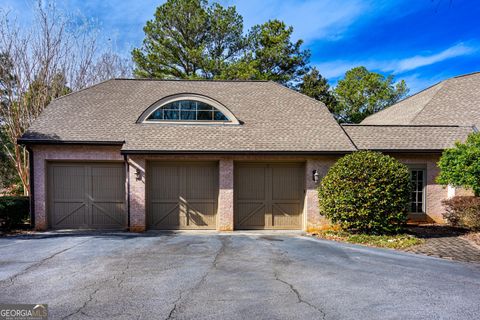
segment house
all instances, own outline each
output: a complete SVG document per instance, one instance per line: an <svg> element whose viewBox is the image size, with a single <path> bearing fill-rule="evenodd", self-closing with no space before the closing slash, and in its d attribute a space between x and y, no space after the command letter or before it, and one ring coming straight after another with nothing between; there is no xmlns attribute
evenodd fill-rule
<svg viewBox="0 0 480 320"><path fill-rule="evenodd" d="M425 221L443 222L442 213L444 209L441 202L445 199L457 195L466 195L472 193L461 188L443 187L435 183L435 179L438 174L439 170L436 164L445 148L451 147L453 141L464 141L470 132L476 132L480 126L480 72L453 77L445 80L403 100L392 106L368 117L359 125L345 125L344 129L359 150L375 150L392 155L406 164L411 168L414 187L412 198L410 219Z"/></svg>
<svg viewBox="0 0 480 320"><path fill-rule="evenodd" d="M226 81L113 79L57 99L49 105L19 141L27 146L30 152L33 220L37 230L72 228L128 229L134 231L149 229L289 229L316 230L325 222L319 212L317 193L318 180L340 156L361 149L379 150L391 154L411 166L412 178L417 185L412 198L412 217L441 221L441 201L451 195L452 191L434 183L438 170L436 163L442 150L465 138L473 129L471 124L430 123L372 124L368 117L362 125L340 127L322 103L270 81ZM421 93L398 104L409 103L419 109L415 100Z"/></svg>

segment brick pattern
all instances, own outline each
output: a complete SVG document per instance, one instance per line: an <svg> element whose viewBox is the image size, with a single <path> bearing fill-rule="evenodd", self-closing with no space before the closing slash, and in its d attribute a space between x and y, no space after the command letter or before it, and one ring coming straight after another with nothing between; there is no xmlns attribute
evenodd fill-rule
<svg viewBox="0 0 480 320"><path fill-rule="evenodd" d="M443 200L448 198L448 192L447 188L437 184L435 180L438 175L440 170L437 165L440 155L419 155L411 154L413 155L393 154L393 156L403 163L408 164L420 165L425 166L427 171L426 192L426 217L420 217L417 215L413 220L425 220L430 222L445 223L442 214L446 210L442 204Z"/></svg>
<svg viewBox="0 0 480 320"><path fill-rule="evenodd" d="M34 168L34 185L35 225L35 230L46 230L48 226L47 215L47 195L46 191L47 161L124 161L120 153L120 147L86 146L33 146Z"/></svg>
<svg viewBox="0 0 480 320"><path fill-rule="evenodd" d="M222 231L233 231L234 225L234 163L232 159L221 159L219 162L219 194L218 199L217 222L217 230Z"/></svg>
<svg viewBox="0 0 480 320"><path fill-rule="evenodd" d="M128 159L129 166L130 188L130 231L135 232L140 232L145 231L146 227L146 162L144 158L139 156L129 156ZM137 171L140 173L139 177L137 177Z"/></svg>
<svg viewBox="0 0 480 320"><path fill-rule="evenodd" d="M450 236L446 237L440 237L427 239L425 244L408 248L404 251L421 254L458 261L478 263L480 266L480 249L470 244L468 241L457 236Z"/></svg>
<svg viewBox="0 0 480 320"><path fill-rule="evenodd" d="M330 166L335 162L335 158L327 158L323 159L309 159L306 161L305 174L305 182L306 186L305 197L305 207L304 211L305 215L304 231L311 232L317 231L328 225L328 221L321 214L319 208L318 192L317 189L319 183L315 183L313 179L313 171L317 170L319 177L319 181L326 175Z"/></svg>
<svg viewBox="0 0 480 320"><path fill-rule="evenodd" d="M294 156L239 155L227 157L219 155L150 155L146 156L132 155L128 156L130 183L130 230L135 231L144 231L146 227L146 190L145 186L146 170L146 163L150 160L162 160L171 161L192 160L219 161L219 190L217 224L217 229L222 231L233 230L234 220L234 183L233 179L234 161L294 161L305 162L305 194L303 230L308 231L313 231L323 228L328 222L320 213L318 203L317 184L313 181L312 174L313 170L317 170L321 178L327 173L328 169L338 157L330 156L306 157ZM107 147L91 146L87 147L75 146L35 146L34 153L35 178L34 176L36 226L36 230L45 230L48 226L46 214L46 162L58 160L97 161L123 161L119 147ZM427 187L426 197L428 218L439 223L443 222L442 213L444 209L441 201L447 198L448 190L434 182L439 170L436 165L439 155L408 155L398 154L393 155L404 163L425 165L427 169ZM140 180L137 180L136 174L137 168L141 174Z"/></svg>

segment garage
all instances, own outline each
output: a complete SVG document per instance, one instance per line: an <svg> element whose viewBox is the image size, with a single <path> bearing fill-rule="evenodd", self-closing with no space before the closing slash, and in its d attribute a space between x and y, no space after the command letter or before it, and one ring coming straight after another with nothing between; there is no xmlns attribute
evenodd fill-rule
<svg viewBox="0 0 480 320"><path fill-rule="evenodd" d="M147 165L147 224L149 229L216 229L217 200L218 196L218 162L152 162Z"/></svg>
<svg viewBox="0 0 480 320"><path fill-rule="evenodd" d="M234 178L235 190L234 220L236 229L302 229L302 216L304 197L304 165L301 163L235 163L235 174Z"/></svg>
<svg viewBox="0 0 480 320"><path fill-rule="evenodd" d="M123 163L67 163L49 163L48 168L48 180L47 184L48 200L48 215L49 227L55 229L81 229L85 228L100 229L119 229L127 227L127 220L125 200L125 172Z"/></svg>

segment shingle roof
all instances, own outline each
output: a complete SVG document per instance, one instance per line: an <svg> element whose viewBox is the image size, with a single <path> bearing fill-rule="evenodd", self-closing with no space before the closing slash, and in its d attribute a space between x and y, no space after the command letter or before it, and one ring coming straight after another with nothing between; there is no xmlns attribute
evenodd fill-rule
<svg viewBox="0 0 480 320"><path fill-rule="evenodd" d="M267 152L339 152L355 150L354 146L323 104L273 82L257 81L185 81L116 79L107 81L78 92L54 100L39 117L20 140L24 141L87 142L125 142L122 149L125 152ZM241 125L213 125L161 124L157 123L141 124L135 122L144 110L162 98L179 93L199 94L212 98L227 107L242 123Z"/></svg>
<svg viewBox="0 0 480 320"><path fill-rule="evenodd" d="M352 140L358 149L363 150L392 151L439 151L454 146L455 141L464 141L468 135L475 130L470 126L429 126L421 125L413 126L391 125L343 125L345 131Z"/></svg>
<svg viewBox="0 0 480 320"><path fill-rule="evenodd" d="M480 72L471 74L450 78L409 97L390 107L366 118L361 124L378 125L386 125L390 124L399 125L460 125L469 126L474 125L480 129Z"/></svg>

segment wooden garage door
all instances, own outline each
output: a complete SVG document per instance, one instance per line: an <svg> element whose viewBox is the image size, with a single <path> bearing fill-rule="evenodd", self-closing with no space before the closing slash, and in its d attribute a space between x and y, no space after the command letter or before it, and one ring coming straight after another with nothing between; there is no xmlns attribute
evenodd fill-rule
<svg viewBox="0 0 480 320"><path fill-rule="evenodd" d="M47 188L49 203L48 207L50 228L58 229L65 228L82 228L117 229L126 227L127 223L125 200L125 176L123 163L51 163L48 167L48 183Z"/></svg>
<svg viewBox="0 0 480 320"><path fill-rule="evenodd" d="M235 228L240 229L301 229L302 225L302 218L304 191L304 166L301 164L290 164L236 163L234 180L235 186L234 192L235 196Z"/></svg>
<svg viewBox="0 0 480 320"><path fill-rule="evenodd" d="M173 163L151 162L147 169L148 206L147 211L148 227L152 229L215 229L218 191L218 167L216 162L179 162Z"/></svg>

